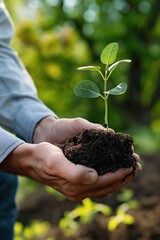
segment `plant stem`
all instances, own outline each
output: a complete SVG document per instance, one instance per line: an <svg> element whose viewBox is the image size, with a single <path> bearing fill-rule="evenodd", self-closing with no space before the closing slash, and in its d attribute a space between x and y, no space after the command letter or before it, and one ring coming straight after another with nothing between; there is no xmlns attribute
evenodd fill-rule
<svg viewBox="0 0 160 240"><path fill-rule="evenodd" d="M105 126L108 132L108 96L110 96L106 93L104 93L104 97L105 107L105 116L104 120L105 122ZM107 74L107 67L106 65L105 70L104 85L104 92L108 91L107 90L107 79L108 81Z"/></svg>
<svg viewBox="0 0 160 240"><path fill-rule="evenodd" d="M108 132L108 95L106 95L104 99L105 105L105 120L104 118L105 122L105 126Z"/></svg>

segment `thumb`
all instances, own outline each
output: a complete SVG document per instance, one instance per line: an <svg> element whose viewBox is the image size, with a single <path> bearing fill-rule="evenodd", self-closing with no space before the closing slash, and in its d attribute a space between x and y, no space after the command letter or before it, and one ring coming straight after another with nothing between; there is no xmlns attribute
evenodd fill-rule
<svg viewBox="0 0 160 240"><path fill-rule="evenodd" d="M70 182L74 183L75 184L94 184L98 179L98 174L94 169L90 168L80 165L74 165L74 172L70 174Z"/></svg>
<svg viewBox="0 0 160 240"><path fill-rule="evenodd" d="M56 156L59 156L59 158L57 166L56 171L59 177L60 177L74 184L91 184L95 183L98 179L98 175L96 171L94 169L81 165L76 165L67 159L63 154L64 153L60 153Z"/></svg>

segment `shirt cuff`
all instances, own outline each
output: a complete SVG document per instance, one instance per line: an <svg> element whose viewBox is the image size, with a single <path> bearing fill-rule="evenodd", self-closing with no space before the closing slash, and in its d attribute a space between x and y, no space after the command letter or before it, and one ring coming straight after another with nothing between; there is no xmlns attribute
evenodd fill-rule
<svg viewBox="0 0 160 240"><path fill-rule="evenodd" d="M54 112L52 111L45 105L40 101L33 100L32 102L25 102L25 103L21 109L15 114L15 118L13 120L13 132L16 133L17 136L29 143L32 143L33 141L33 136L34 130L38 122L44 118L48 116L52 116L56 118L58 118Z"/></svg>
<svg viewBox="0 0 160 240"><path fill-rule="evenodd" d="M0 128L0 163L17 147L21 144L25 142L24 141L20 139L19 139L15 136L4 130Z"/></svg>

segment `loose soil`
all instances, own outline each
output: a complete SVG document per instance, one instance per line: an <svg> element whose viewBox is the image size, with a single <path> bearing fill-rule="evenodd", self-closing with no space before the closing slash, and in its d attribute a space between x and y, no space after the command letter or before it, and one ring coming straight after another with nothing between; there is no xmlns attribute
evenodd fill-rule
<svg viewBox="0 0 160 240"><path fill-rule="evenodd" d="M120 168L124 168L133 167L133 174L136 166L136 162L132 155L132 151L133 139L132 137L126 134L120 133L113 134L103 130L99 130L93 129L90 130L84 129L80 135L76 136L69 140L64 144L60 146L65 156L71 161L76 164L79 164L94 168L98 173L99 175L103 175L105 173L109 172L113 172Z"/></svg>

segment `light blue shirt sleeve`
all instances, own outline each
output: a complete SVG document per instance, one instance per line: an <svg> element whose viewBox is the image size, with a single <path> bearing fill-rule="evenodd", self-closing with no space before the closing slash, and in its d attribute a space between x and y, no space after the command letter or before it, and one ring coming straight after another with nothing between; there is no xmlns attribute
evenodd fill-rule
<svg viewBox="0 0 160 240"><path fill-rule="evenodd" d="M18 138L6 131L1 128L0 129L0 163L17 147L21 144L25 142L24 141Z"/></svg>
<svg viewBox="0 0 160 240"><path fill-rule="evenodd" d="M21 62L17 54L10 46L10 42L13 36L14 32L13 26L12 22L3 2L0 0L0 125L4 128L14 133L19 137L27 142L31 143L32 141L33 134L36 124L42 119L47 116L53 116L57 118L56 114L52 111L38 98L36 89L32 79ZM2 144L0 135L0 149Z"/></svg>

